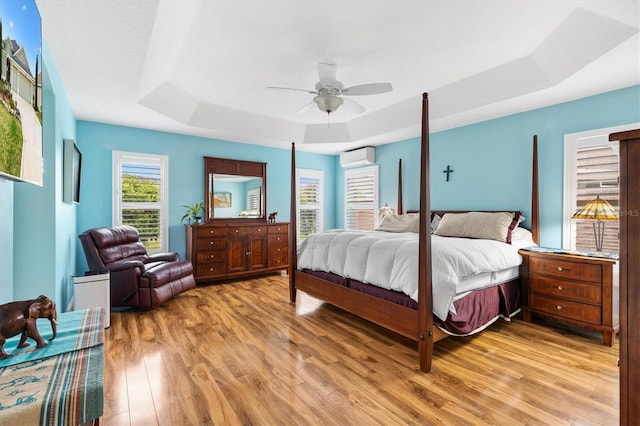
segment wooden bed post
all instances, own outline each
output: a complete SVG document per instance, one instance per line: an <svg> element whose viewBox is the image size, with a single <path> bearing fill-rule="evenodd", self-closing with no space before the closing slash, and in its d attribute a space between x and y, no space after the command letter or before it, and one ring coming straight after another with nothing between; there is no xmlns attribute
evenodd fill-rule
<svg viewBox="0 0 640 426"><path fill-rule="evenodd" d="M432 289L431 242L430 224L431 220L429 170L429 129L428 94L424 92L422 104L422 128L420 174L420 218L419 241L418 296L418 348L420 363L420 369L424 372L430 372L433 354L433 312Z"/></svg>
<svg viewBox="0 0 640 426"><path fill-rule="evenodd" d="M397 214L400 215L404 214L403 212L402 191L402 159L399 159L398 172L398 186L397 207Z"/></svg>
<svg viewBox="0 0 640 426"><path fill-rule="evenodd" d="M538 162L537 135L533 135L533 154L532 177L532 218L531 229L533 241L538 244L540 244L539 227L539 203L538 180Z"/></svg>
<svg viewBox="0 0 640 426"><path fill-rule="evenodd" d="M289 294L290 302L295 303L296 299L295 272L297 269L297 225L296 192L296 170L295 147L295 143L292 141L291 156L291 181L290 220L289 253Z"/></svg>

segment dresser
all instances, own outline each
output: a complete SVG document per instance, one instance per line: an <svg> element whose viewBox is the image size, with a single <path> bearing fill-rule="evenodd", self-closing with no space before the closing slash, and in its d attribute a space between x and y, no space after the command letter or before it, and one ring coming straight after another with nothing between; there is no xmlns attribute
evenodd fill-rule
<svg viewBox="0 0 640 426"><path fill-rule="evenodd" d="M187 258L193 263L194 275L197 282L213 281L230 278L236 278L287 269L289 265L288 243L289 239L289 223L244 223L237 221L228 221L220 220L213 224L201 224L187 225L186 229L187 245Z"/></svg>
<svg viewBox="0 0 640 426"><path fill-rule="evenodd" d="M614 273L615 259L536 251L520 250L519 253L523 256L522 271L523 293L523 315L525 321L530 321L534 315L572 326L602 332L604 345L612 346L614 334L619 330L619 298L618 287L614 283Z"/></svg>

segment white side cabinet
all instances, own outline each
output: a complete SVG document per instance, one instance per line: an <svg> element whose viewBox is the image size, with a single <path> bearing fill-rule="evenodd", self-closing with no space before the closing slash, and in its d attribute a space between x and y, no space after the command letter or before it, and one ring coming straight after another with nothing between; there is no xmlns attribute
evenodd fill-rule
<svg viewBox="0 0 640 426"><path fill-rule="evenodd" d="M74 277L74 309L77 310L95 307L103 307L105 311L105 328L110 327L110 276L108 272L107 273L92 275Z"/></svg>

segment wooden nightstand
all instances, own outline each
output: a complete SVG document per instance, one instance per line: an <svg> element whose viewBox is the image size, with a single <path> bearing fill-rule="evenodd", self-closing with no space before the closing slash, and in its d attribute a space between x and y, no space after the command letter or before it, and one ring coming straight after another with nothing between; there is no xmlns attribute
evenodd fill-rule
<svg viewBox="0 0 640 426"><path fill-rule="evenodd" d="M567 325L601 332L605 345L612 346L614 334L619 330L619 297L617 281L614 286L613 268L616 263L615 259L587 256L546 252L542 248L535 251L523 250L518 251L524 257L521 269L522 274L523 294L522 308L525 321L530 321L533 314Z"/></svg>

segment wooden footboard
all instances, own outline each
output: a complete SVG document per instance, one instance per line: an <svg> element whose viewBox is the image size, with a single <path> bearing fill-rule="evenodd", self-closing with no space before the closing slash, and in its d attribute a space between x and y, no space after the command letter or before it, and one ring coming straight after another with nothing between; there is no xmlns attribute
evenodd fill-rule
<svg viewBox="0 0 640 426"><path fill-rule="evenodd" d="M342 285L333 283L300 271L295 271L295 283L296 288L310 295L399 334L413 340L417 340L417 311L413 308L402 306L392 302L372 296Z"/></svg>

